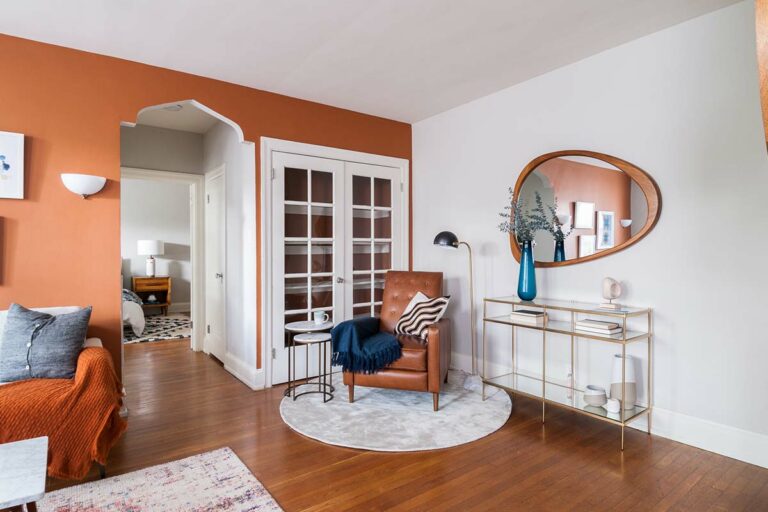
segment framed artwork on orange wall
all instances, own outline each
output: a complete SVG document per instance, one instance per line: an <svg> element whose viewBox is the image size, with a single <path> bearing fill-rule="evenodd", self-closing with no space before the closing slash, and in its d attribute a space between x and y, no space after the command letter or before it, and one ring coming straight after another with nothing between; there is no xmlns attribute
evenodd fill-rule
<svg viewBox="0 0 768 512"><path fill-rule="evenodd" d="M0 131L0 199L24 199L24 135L19 133L5 132Z"/></svg>

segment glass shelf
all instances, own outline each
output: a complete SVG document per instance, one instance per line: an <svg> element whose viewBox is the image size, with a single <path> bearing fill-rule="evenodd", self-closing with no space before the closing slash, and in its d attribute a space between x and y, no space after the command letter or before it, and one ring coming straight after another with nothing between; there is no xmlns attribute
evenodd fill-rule
<svg viewBox="0 0 768 512"><path fill-rule="evenodd" d="M572 387L566 382L553 381L548 379L544 386L541 376L524 372L514 372L500 376L483 379L485 384L500 388L510 392L541 400L542 396L545 402L565 407L618 424L626 423L646 413L649 408L637 405L632 409L623 410L619 413L609 413L605 408L587 405L584 401L584 392L578 386ZM545 395L541 394L543 386Z"/></svg>
<svg viewBox="0 0 768 512"><path fill-rule="evenodd" d="M609 310L600 308L599 304L586 302L539 298L532 301L525 301L516 296L506 296L508 297L484 298L486 302L541 308L591 314L604 316L623 317L630 317L644 315L650 313L650 308L623 306L621 310Z"/></svg>
<svg viewBox="0 0 768 512"><path fill-rule="evenodd" d="M651 335L646 332L627 330L625 339L624 333L619 333L611 335L605 335L573 329L570 321L565 321L549 320L545 326L535 326L516 322L510 319L509 315L483 318L487 322L497 323L536 330L568 335L578 336L577 337L617 343L630 343L647 339Z"/></svg>

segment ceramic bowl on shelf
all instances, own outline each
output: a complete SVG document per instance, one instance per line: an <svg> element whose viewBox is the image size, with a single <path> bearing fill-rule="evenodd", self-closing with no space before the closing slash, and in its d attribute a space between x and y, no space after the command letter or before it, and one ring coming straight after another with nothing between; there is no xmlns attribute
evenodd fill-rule
<svg viewBox="0 0 768 512"><path fill-rule="evenodd" d="M584 394L584 399L585 403L591 406L602 406L607 403L607 399L606 390L600 386L592 385L587 385Z"/></svg>

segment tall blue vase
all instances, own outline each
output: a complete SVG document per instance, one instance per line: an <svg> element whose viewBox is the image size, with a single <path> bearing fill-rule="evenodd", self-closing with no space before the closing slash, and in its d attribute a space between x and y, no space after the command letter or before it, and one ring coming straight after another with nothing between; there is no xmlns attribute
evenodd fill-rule
<svg viewBox="0 0 768 512"><path fill-rule="evenodd" d="M565 255L564 240L556 240L554 258L554 262L561 262L566 260Z"/></svg>
<svg viewBox="0 0 768 512"><path fill-rule="evenodd" d="M533 301L537 293L536 285L534 261L532 250L532 244L529 240L522 242L522 254L520 264L518 287L517 293L519 298L526 301Z"/></svg>

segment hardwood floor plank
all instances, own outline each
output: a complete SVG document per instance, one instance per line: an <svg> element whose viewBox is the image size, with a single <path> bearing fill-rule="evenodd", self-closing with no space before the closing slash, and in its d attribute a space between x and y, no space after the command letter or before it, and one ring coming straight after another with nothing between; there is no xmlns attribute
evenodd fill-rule
<svg viewBox="0 0 768 512"><path fill-rule="evenodd" d="M559 408L549 408L545 425L540 422L540 403L515 396L512 416L501 430L473 443L447 449L407 453L381 453L330 446L301 436L282 423L279 410L283 386L254 392L204 354L190 351L188 341L131 344L125 347L125 382L129 429L110 455L107 475L116 475L229 445L286 511L439 511L534 510L538 511L663 510L768 510L768 470L627 428L626 451L619 451L619 428ZM77 483L49 480L49 490ZM99 478L94 468L86 480Z"/></svg>

